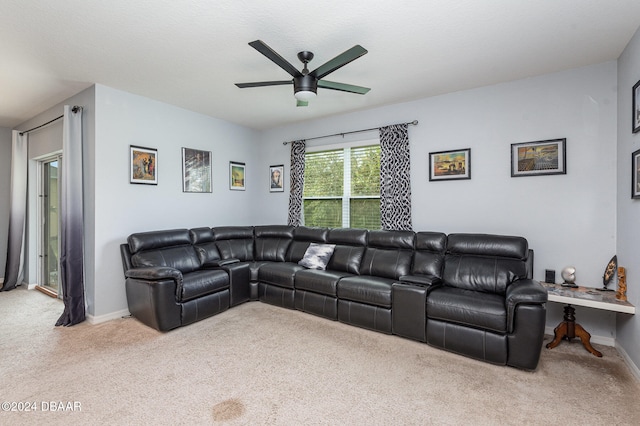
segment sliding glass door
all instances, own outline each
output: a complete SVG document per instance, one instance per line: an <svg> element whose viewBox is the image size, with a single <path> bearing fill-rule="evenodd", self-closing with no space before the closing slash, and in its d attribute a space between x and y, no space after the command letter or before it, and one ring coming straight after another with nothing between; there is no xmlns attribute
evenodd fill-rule
<svg viewBox="0 0 640 426"><path fill-rule="evenodd" d="M59 155L40 162L40 186L39 190L40 206L40 243L38 272L38 286L40 290L54 297L61 297L58 277L59 265L59 191L61 156Z"/></svg>

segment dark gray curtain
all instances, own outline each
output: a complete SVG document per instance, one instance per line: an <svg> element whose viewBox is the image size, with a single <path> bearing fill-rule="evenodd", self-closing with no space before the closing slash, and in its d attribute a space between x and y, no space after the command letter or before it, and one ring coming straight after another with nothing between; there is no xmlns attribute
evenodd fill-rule
<svg viewBox="0 0 640 426"><path fill-rule="evenodd" d="M64 305L64 312L58 320L56 326L62 325L69 326L85 321L84 271L83 190L82 121L82 108L65 105L64 110L63 135L63 158L61 172L60 229L61 244L60 249L60 274Z"/></svg>
<svg viewBox="0 0 640 426"><path fill-rule="evenodd" d="M9 220L7 254L4 276L4 281L0 290L5 291L13 289L22 283L23 277L25 228L27 208L27 180L28 158L28 134L21 135L18 131L13 131L12 140L11 180L10 197L10 216Z"/></svg>
<svg viewBox="0 0 640 426"><path fill-rule="evenodd" d="M383 230L412 230L410 169L410 151L407 124L397 124L379 128L381 152L381 197L381 226Z"/></svg>
<svg viewBox="0 0 640 426"><path fill-rule="evenodd" d="M294 226L299 226L303 224L303 197L304 179L305 157L306 145L304 140L291 142L290 198L289 199L288 224Z"/></svg>

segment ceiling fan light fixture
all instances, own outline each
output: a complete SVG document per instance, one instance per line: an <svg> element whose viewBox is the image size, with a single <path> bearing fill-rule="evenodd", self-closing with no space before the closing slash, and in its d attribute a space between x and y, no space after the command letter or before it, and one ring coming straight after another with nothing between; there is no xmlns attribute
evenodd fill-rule
<svg viewBox="0 0 640 426"><path fill-rule="evenodd" d="M312 91L308 90L301 90L296 92L295 93L294 95L297 100L304 101L308 101L315 98L316 97L316 93Z"/></svg>

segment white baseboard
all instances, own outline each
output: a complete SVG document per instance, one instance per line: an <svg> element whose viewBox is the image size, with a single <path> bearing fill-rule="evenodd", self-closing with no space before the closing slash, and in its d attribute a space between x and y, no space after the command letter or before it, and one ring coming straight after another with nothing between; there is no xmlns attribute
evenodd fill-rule
<svg viewBox="0 0 640 426"><path fill-rule="evenodd" d="M639 382L640 380L640 370L638 367L629 356L627 352L624 349L624 348L616 343L615 347L620 354L623 358L630 369L632 373L636 378Z"/></svg>
<svg viewBox="0 0 640 426"><path fill-rule="evenodd" d="M126 309L114 312L99 316L87 315L86 318L89 323L93 325L101 323L115 319L119 319L123 317L127 317L130 316L130 312Z"/></svg>
<svg viewBox="0 0 640 426"><path fill-rule="evenodd" d="M605 346L616 347L616 342L614 338L610 337L594 335L591 335L591 342L596 344L600 344ZM545 329L545 334L549 335L554 336L554 327L547 326Z"/></svg>

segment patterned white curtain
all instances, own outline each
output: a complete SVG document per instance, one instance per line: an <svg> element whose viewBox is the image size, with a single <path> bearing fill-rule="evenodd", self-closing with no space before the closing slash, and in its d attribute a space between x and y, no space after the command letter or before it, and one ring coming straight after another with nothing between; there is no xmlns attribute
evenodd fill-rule
<svg viewBox="0 0 640 426"><path fill-rule="evenodd" d="M381 172L381 192L380 196L381 204L381 226L383 230L412 230L411 199L410 170L410 151L407 124L398 124L379 128L381 152L380 166Z"/></svg>
<svg viewBox="0 0 640 426"><path fill-rule="evenodd" d="M5 292L22 284L23 276L25 231L27 208L27 179L28 157L28 135L14 130L12 136L11 186L10 193L10 213L8 234L7 257L4 275L4 281L0 289Z"/></svg>
<svg viewBox="0 0 640 426"><path fill-rule="evenodd" d="M288 224L292 226L299 226L303 224L303 196L304 180L305 158L306 147L305 140L299 140L291 143L290 197L289 198Z"/></svg>

